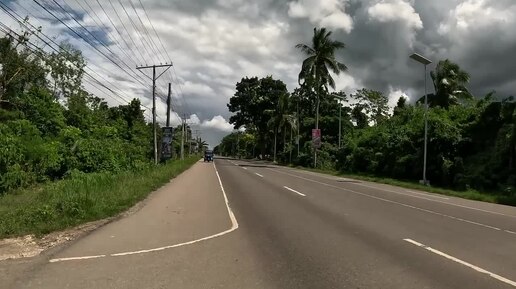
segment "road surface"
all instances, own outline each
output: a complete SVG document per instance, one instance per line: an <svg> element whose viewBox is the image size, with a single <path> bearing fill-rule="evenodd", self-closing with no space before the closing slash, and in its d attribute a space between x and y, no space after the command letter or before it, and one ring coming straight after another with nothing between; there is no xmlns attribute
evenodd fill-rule
<svg viewBox="0 0 516 289"><path fill-rule="evenodd" d="M394 187L324 175L260 163L218 158L214 164L201 162L153 194L142 209L133 215L105 226L54 254L42 256L27 270L9 283L12 288L239 288L444 288L468 288L473 289L516 288L516 208L464 200Z"/></svg>

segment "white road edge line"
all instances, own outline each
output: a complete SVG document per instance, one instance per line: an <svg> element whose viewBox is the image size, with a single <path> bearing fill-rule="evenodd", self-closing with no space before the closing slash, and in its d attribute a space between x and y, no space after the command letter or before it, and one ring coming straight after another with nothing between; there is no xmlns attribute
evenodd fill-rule
<svg viewBox="0 0 516 289"><path fill-rule="evenodd" d="M284 188L301 196L306 197L306 195L295 190L286 186L284 186Z"/></svg>
<svg viewBox="0 0 516 289"><path fill-rule="evenodd" d="M405 239L403 240L412 244L425 249L431 252L453 261L460 264L470 268L478 272L489 275L491 277L497 280L505 283L510 285L514 287L516 287L516 282L506 278L469 263L452 256L440 251L410 239Z"/></svg>
<svg viewBox="0 0 516 289"><path fill-rule="evenodd" d="M492 226L472 221L445 214L430 210L422 208L391 200L371 195L365 193L361 193L353 190L347 189L337 186L332 185L322 182L288 173L277 170L271 169L269 167L269 170L288 175L301 179L320 184L326 186L331 187L336 189L350 192L355 194L390 203L417 210L436 215L467 223L487 228L498 231L503 231L502 229Z"/></svg>
<svg viewBox="0 0 516 289"><path fill-rule="evenodd" d="M479 211L491 214L505 216L505 217L516 218L516 216L497 212L466 206L458 204L451 203L434 199L424 198L425 197L414 196L409 194L405 194L387 189L368 185L361 183L354 183L355 185L367 187L376 189L389 192L393 192L395 193L413 197L423 199L434 202L436 202L448 205L453 206ZM322 175L310 172L308 172L300 170L291 169L287 169L287 170L299 172L308 175L318 176L327 179L331 180L335 180L336 179L332 178ZM430 194L422 194L430 197L438 197L428 193Z"/></svg>
<svg viewBox="0 0 516 289"><path fill-rule="evenodd" d="M258 173L255 173L256 175L262 178L264 178L264 176Z"/></svg>
<svg viewBox="0 0 516 289"><path fill-rule="evenodd" d="M193 244L207 240L219 237L230 233L234 231L239 228L238 222L231 208L225 191L218 171L214 162L213 164L218 180L225 202L228 214L231 221L231 228L225 231L212 235L202 238L182 243L167 246L144 250L124 252L119 253L109 254L110 257L116 257L154 252L184 246ZM80 260L100 258L106 257L109 255L97 255L95 256L72 257L66 258L58 258L49 260L50 264L51 263L76 260Z"/></svg>
<svg viewBox="0 0 516 289"><path fill-rule="evenodd" d="M58 258L49 260L50 263L61 262L65 261L80 260L93 259L106 257L106 255L95 255L91 256L77 257L61 258Z"/></svg>

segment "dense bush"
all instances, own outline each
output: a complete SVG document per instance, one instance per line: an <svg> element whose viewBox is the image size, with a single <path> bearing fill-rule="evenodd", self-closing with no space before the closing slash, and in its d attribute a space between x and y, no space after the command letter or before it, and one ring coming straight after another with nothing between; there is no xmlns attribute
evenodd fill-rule
<svg viewBox="0 0 516 289"><path fill-rule="evenodd" d="M152 155L152 131L145 121L139 100L135 99L128 104L115 107L108 107L107 103L83 90L81 84L84 61L79 51L67 46L66 50L48 55L36 56L22 46L24 39L0 38L0 107L0 194L17 188L29 186L36 183L59 179L76 173L115 172L131 169L141 169L147 166ZM68 63L55 71L56 63Z"/></svg>

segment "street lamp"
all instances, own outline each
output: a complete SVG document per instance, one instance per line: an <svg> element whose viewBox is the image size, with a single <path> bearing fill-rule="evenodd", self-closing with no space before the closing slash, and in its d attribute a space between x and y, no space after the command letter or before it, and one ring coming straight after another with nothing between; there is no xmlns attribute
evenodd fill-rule
<svg viewBox="0 0 516 289"><path fill-rule="evenodd" d="M341 146L341 142L342 124L342 103L340 103L346 99L342 96L334 95L334 99L335 98L338 100L339 104L339 122L338 143L338 147L340 150Z"/></svg>
<svg viewBox="0 0 516 289"><path fill-rule="evenodd" d="M426 178L427 156L427 152L428 118L428 110L427 87L427 65L431 64L433 62L432 61L419 54L415 53L411 55L410 54L410 58L424 65L424 75L425 97L425 121L424 144L424 154L423 175L423 179L422 181L424 185L428 185L428 182Z"/></svg>

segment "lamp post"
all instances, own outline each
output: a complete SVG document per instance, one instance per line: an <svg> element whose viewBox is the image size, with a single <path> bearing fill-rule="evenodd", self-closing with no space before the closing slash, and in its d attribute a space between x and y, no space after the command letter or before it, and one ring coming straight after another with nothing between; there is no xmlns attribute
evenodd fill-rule
<svg viewBox="0 0 516 289"><path fill-rule="evenodd" d="M345 98L341 96L335 95L333 96L338 100L339 106L339 124L338 141L338 146L339 150L341 148L341 144L342 124L342 104L341 102L345 100Z"/></svg>
<svg viewBox="0 0 516 289"><path fill-rule="evenodd" d="M410 58L424 65L424 77L425 105L425 116L424 114L425 121L424 144L424 154L423 175L423 179L422 181L424 185L425 185L429 184L426 178L427 156L427 150L428 128L428 115L427 80L427 65L431 64L433 62L432 61L419 54L415 53L411 55L410 54Z"/></svg>

